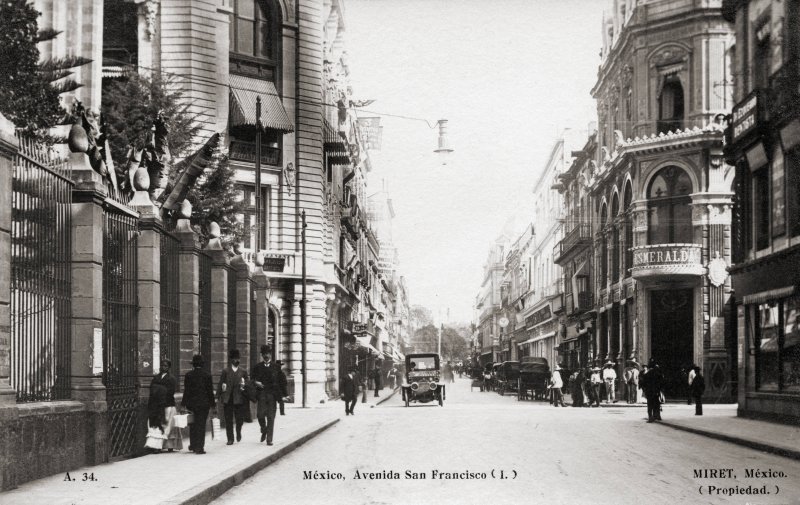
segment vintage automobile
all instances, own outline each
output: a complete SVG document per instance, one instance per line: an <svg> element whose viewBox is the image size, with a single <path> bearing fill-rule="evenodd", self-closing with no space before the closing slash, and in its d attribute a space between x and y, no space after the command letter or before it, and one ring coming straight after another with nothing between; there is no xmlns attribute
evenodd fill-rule
<svg viewBox="0 0 800 505"><path fill-rule="evenodd" d="M506 391L516 391L518 387L518 382L520 371L520 362L516 361L505 361L497 368L495 380L495 389L502 397Z"/></svg>
<svg viewBox="0 0 800 505"><path fill-rule="evenodd" d="M550 377L550 372L548 363L546 358L526 356L522 358L519 367L518 388L517 386L518 400L530 398L535 400L545 398L547 393L547 387Z"/></svg>
<svg viewBox="0 0 800 505"><path fill-rule="evenodd" d="M445 385L442 379L440 368L440 356L435 353L422 353L418 354L407 354L405 361L406 367L405 380L402 386L402 396L407 408L413 402L427 403L436 400L441 407L446 397Z"/></svg>

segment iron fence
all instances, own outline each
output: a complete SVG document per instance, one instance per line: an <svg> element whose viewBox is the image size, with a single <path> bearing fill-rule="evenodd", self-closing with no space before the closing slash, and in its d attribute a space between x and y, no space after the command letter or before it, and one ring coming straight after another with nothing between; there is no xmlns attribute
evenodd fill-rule
<svg viewBox="0 0 800 505"><path fill-rule="evenodd" d="M70 386L71 240L71 220L72 184L69 164L55 159L42 147L30 139L19 137L19 151L13 159L11 198L12 202L10 296L11 335L10 350L10 373L11 385L16 391L16 402L48 401L69 398Z"/></svg>
<svg viewBox="0 0 800 505"><path fill-rule="evenodd" d="M211 374L211 321L212 295L211 284L212 258L208 255L201 252L199 256L199 267L200 272L199 285L199 325L200 353L204 359L204 370Z"/></svg>
<svg viewBox="0 0 800 505"><path fill-rule="evenodd" d="M110 430L110 456L114 458L131 455L135 450L137 409L138 405L137 391L138 387L137 370L138 347L137 300L137 241L138 233L136 217L119 204L107 200L105 204L104 221L103 265L103 379L106 389Z"/></svg>
<svg viewBox="0 0 800 505"><path fill-rule="evenodd" d="M163 230L160 240L160 322L159 327L162 359L167 357L172 363L172 371L177 383L177 389L181 390L180 344L179 326L180 322L179 297L179 242L177 238Z"/></svg>

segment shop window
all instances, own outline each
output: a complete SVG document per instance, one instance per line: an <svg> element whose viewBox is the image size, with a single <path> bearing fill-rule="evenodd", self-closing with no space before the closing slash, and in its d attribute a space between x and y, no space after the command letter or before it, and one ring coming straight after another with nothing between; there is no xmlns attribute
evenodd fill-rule
<svg viewBox="0 0 800 505"><path fill-rule="evenodd" d="M649 244L681 243L692 243L691 200L692 184L687 172L677 167L671 166L661 169L651 183L648 193L649 218L648 223L648 238Z"/></svg>
<svg viewBox="0 0 800 505"><path fill-rule="evenodd" d="M779 305L773 304L758 304L758 336L756 344L757 360L756 370L757 376L757 389L762 390L778 390L780 372L779 349Z"/></svg>
<svg viewBox="0 0 800 505"><path fill-rule="evenodd" d="M657 128L658 133L665 133L679 129L683 127L684 109L684 93L682 85L678 76L673 74L665 78L659 99L659 118Z"/></svg>
<svg viewBox="0 0 800 505"><path fill-rule="evenodd" d="M781 371L780 384L782 390L793 391L800 391L800 297L794 297L784 301L783 308L783 312L784 322L782 326L784 330L781 341L780 350Z"/></svg>
<svg viewBox="0 0 800 505"><path fill-rule="evenodd" d="M752 171L753 209L753 222L755 245L757 250L763 249L769 246L769 230L771 207L770 209L769 172L767 165L753 172Z"/></svg>

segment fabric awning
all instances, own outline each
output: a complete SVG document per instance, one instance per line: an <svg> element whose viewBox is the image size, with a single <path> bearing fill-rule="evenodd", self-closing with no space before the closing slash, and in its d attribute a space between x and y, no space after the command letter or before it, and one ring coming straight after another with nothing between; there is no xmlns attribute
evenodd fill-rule
<svg viewBox="0 0 800 505"><path fill-rule="evenodd" d="M371 337L367 336L355 336L356 339L360 346L368 349L376 354L380 356L382 353L370 344Z"/></svg>
<svg viewBox="0 0 800 505"><path fill-rule="evenodd" d="M795 290L794 285L782 288L774 289L744 296L742 301L745 305L765 303L765 302L790 296L794 294Z"/></svg>
<svg viewBox="0 0 800 505"><path fill-rule="evenodd" d="M262 110L261 119L264 127L285 133L294 132L294 127L282 103L275 86L272 82L238 75L229 75L230 91L230 126L250 125L256 126L256 98L261 97Z"/></svg>
<svg viewBox="0 0 800 505"><path fill-rule="evenodd" d="M517 344L518 346L530 343L541 340L547 338L553 337L556 333L557 332L553 331L534 337L530 338L524 341Z"/></svg>

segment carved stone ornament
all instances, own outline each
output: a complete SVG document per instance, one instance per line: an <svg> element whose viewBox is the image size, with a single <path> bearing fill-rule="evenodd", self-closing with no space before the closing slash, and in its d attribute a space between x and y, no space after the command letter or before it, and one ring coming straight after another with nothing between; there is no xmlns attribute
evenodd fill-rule
<svg viewBox="0 0 800 505"><path fill-rule="evenodd" d="M144 9L144 14L146 25L146 31L149 41L152 41L156 33L156 22L159 6L157 0L146 0L143 5Z"/></svg>
<svg viewBox="0 0 800 505"><path fill-rule="evenodd" d="M725 260L720 257L719 250L714 253L716 257L707 264L709 281L716 287L722 286L728 278L728 272L727 270L728 266Z"/></svg>

